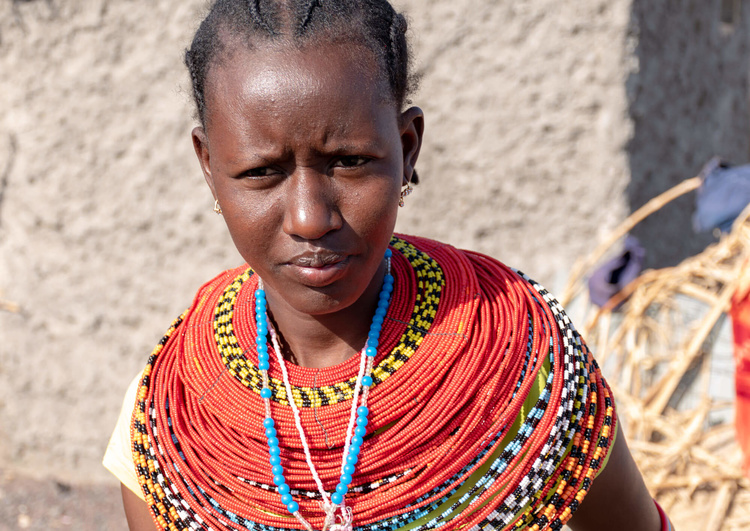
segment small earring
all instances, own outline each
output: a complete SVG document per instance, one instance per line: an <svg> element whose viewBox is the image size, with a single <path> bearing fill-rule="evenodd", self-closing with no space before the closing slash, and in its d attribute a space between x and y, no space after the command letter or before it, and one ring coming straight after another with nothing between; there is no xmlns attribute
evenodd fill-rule
<svg viewBox="0 0 750 531"><path fill-rule="evenodd" d="M216 199L215 202L215 204L213 209L215 213L220 215L222 214L222 210L219 204L218 199Z"/></svg>
<svg viewBox="0 0 750 531"><path fill-rule="evenodd" d="M413 189L411 185L410 181L407 181L406 187L400 192L399 205L400 207L404 207L405 203L404 199L409 195L412 193Z"/></svg>

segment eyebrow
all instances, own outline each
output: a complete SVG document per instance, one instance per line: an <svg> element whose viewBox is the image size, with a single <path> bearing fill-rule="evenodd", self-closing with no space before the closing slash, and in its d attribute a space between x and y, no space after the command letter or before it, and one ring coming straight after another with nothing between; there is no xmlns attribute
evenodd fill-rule
<svg viewBox="0 0 750 531"><path fill-rule="evenodd" d="M329 152L336 153L353 152L362 151L375 152L380 150L381 143L369 142L367 143L358 145L349 143L336 146L335 148Z"/></svg>
<svg viewBox="0 0 750 531"><path fill-rule="evenodd" d="M258 152L254 151L248 155L241 157L229 159L229 163L233 166L241 166L256 165L258 160L259 160L266 164L273 164L274 160L265 155Z"/></svg>

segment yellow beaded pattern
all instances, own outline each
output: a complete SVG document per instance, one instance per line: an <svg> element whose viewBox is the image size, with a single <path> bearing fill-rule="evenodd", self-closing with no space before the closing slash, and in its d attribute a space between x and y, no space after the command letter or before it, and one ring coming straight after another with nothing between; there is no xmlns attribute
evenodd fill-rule
<svg viewBox="0 0 750 531"><path fill-rule="evenodd" d="M160 485L153 480L156 469L154 458L154 450L147 434L146 399L148 393L151 373L155 361L167 342L189 312L188 310L175 320L166 333L153 350L142 374L142 379L137 394L136 405L131 426L131 437L135 469L138 475L138 481L143 491L146 502L155 518L155 522L159 525L159 529L167 529L171 531L180 531L174 522L179 521L179 516L172 504L168 502L169 510L165 507L166 494Z"/></svg>
<svg viewBox="0 0 750 531"><path fill-rule="evenodd" d="M445 281L443 271L435 260L406 241L395 237L391 241L391 246L405 256L414 270L417 283L417 292L414 309L405 331L397 345L388 356L373 368L372 375L374 385L382 382L404 365L416 351L431 327L436 315ZM214 320L214 337L223 362L231 374L245 386L259 394L262 386L261 374L257 367L247 360L235 334L232 319L238 294L242 286L254 273L248 269L234 280L225 290L217 303ZM292 386L292 394L298 407L317 407L334 404L351 399L357 378L353 377L345 381L316 388ZM272 378L269 384L272 394L271 399L281 404L288 404L286 390L282 381Z"/></svg>

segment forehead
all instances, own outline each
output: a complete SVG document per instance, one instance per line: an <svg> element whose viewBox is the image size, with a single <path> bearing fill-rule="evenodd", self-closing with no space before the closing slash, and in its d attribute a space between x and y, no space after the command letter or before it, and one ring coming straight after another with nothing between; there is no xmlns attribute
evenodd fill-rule
<svg viewBox="0 0 750 531"><path fill-rule="evenodd" d="M322 100L337 100L338 105L390 105L396 111L388 83L373 53L364 46L350 43L333 43L300 45L286 42L272 42L250 48L241 44L226 46L222 55L211 67L207 75L206 92L207 118L210 122L212 111L226 112L227 104L237 110L239 104L256 103L268 111L275 106L288 105L300 106L320 104Z"/></svg>
<svg viewBox="0 0 750 531"><path fill-rule="evenodd" d="M324 48L305 49L282 47L255 49L240 48L215 67L206 90L206 130L216 165L220 160L236 167L283 159L293 154L311 156L315 153L359 151L371 151L374 155L385 149L396 149L399 144L399 116L388 87L377 74L373 59L368 54L354 53L340 45Z"/></svg>

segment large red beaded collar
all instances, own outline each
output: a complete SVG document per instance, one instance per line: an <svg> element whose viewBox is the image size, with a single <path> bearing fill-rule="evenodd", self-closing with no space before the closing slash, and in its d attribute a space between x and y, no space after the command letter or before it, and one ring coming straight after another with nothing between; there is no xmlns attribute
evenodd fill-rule
<svg viewBox="0 0 750 531"><path fill-rule="evenodd" d="M345 500L353 511L354 531L394 531L408 524L410 531L561 528L582 500L606 457L616 427L610 392L589 352L558 303L542 287L490 258L420 238L393 238L394 289L381 333L368 405L370 410L357 467ZM150 356L139 391L131 431L135 466L143 492L159 529L285 531L300 527L280 502L271 473L255 342L254 293L257 280L246 267L224 273L201 288L190 309L177 320ZM291 389L320 479L329 493L338 483L357 360L319 371L288 366ZM268 372L281 461L295 504L315 529L321 529L320 498L305 460L286 391L272 365ZM528 405L533 388L540 393Z"/></svg>

